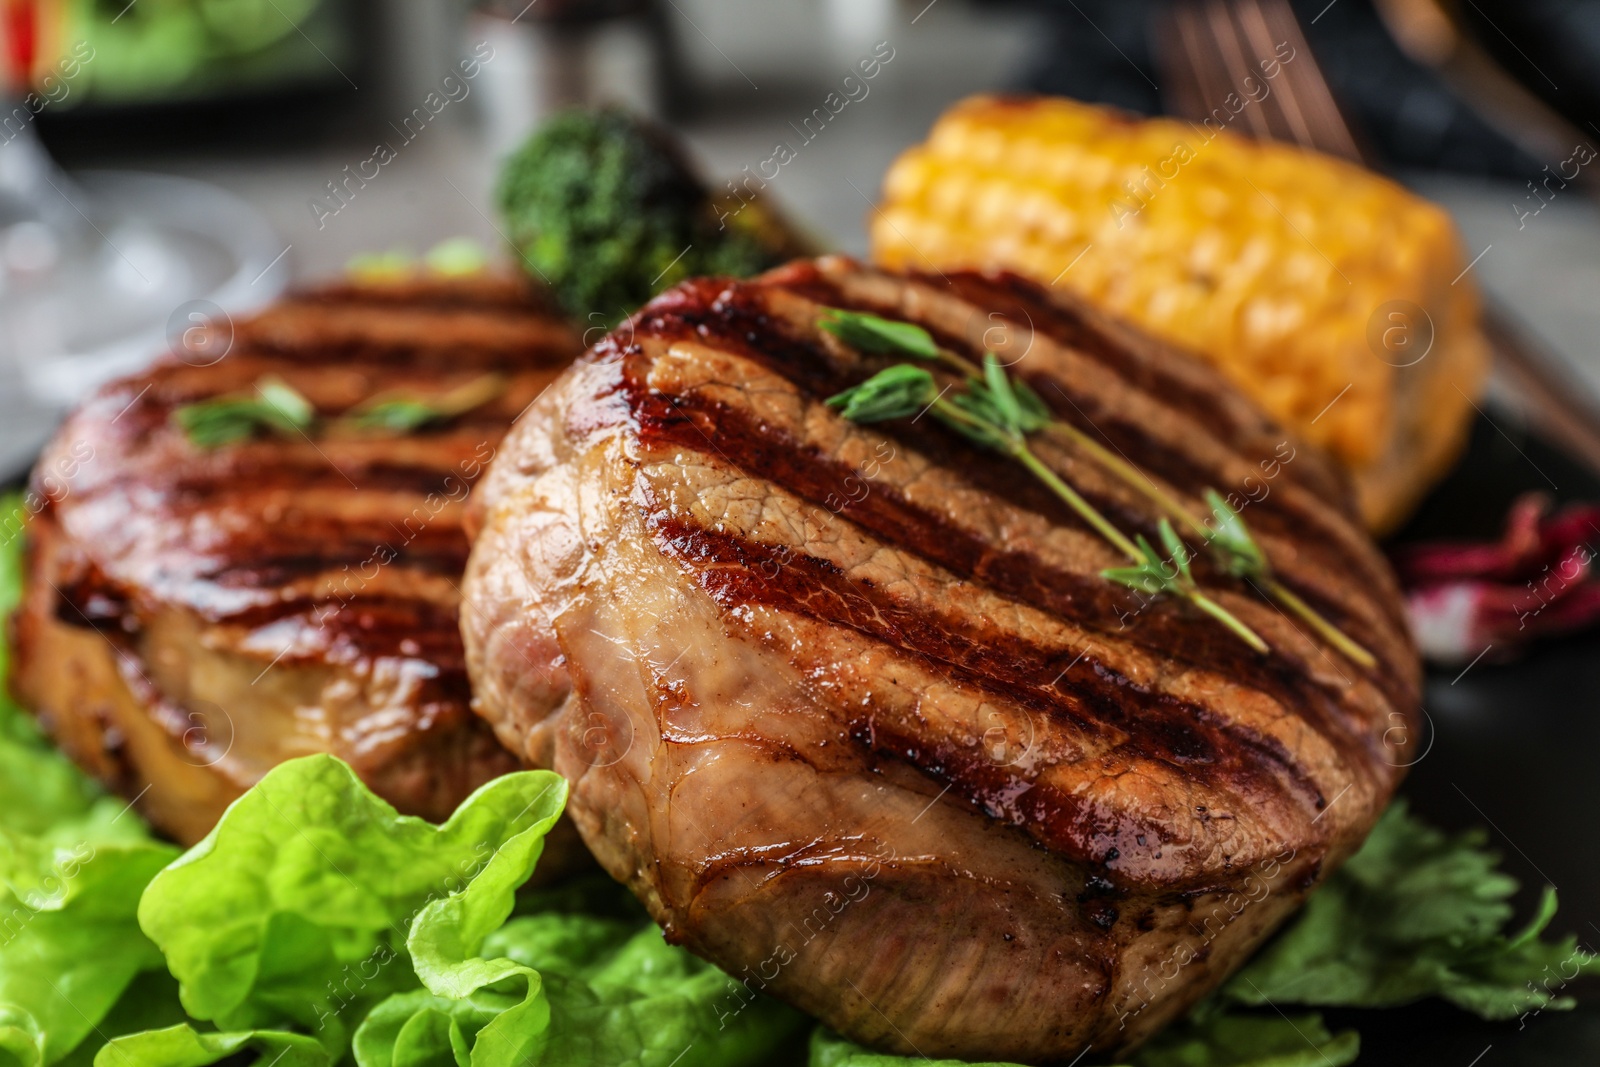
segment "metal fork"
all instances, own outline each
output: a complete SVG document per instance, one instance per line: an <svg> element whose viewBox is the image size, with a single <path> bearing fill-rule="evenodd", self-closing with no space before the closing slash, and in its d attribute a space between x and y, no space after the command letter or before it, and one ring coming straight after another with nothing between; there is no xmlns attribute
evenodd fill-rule
<svg viewBox="0 0 1600 1067"><path fill-rule="evenodd" d="M1271 92L1240 111L1250 135L1285 141L1366 164L1371 162L1357 133L1343 115L1287 0L1177 0L1156 17L1155 44L1169 110L1199 120L1223 105L1229 93L1240 93L1247 77L1262 79L1261 62L1273 60L1280 41L1295 49L1293 61L1281 64ZM1580 458L1590 470L1600 475L1600 405L1559 361L1528 342L1503 312L1486 301L1485 331L1495 354L1496 383L1512 391L1539 420L1539 428L1553 442Z"/></svg>

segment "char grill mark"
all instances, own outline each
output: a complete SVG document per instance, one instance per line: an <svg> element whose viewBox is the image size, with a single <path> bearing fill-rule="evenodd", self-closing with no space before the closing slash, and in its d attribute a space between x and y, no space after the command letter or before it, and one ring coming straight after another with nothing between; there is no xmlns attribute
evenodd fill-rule
<svg viewBox="0 0 1600 1067"><path fill-rule="evenodd" d="M838 367L811 337L799 337L770 314L762 298L762 289L782 289L817 303L900 317L898 308L849 299L813 266L805 264L783 269L773 282L733 287L716 279L698 279L652 305L643 315L597 349L598 358L620 358L625 347L644 337L707 343L779 373L814 397L824 398L856 384L865 375ZM1388 582L1374 553L1360 551L1348 533L1278 490L1248 508L1256 532L1282 535L1310 524L1328 535L1280 568L1279 578L1356 639L1372 646L1385 644L1370 622L1324 594L1305 572L1312 567L1326 574L1360 573L1372 583ZM1198 487L1229 488L1219 471L1202 467L1173 446L1057 379L1025 374L1056 414L1096 437L1107 438L1134 465L1196 495ZM974 454L974 445L940 426L897 426L895 431L946 467L983 470L983 482L1003 484L1008 498L1032 501L1035 508L1077 526L1081 522L1034 480L998 460ZM1152 385L1152 395L1176 413L1193 414L1183 407L1197 390L1158 369L1106 356L1106 369L1137 390ZM1121 527L1156 538L1155 516L1080 487L1081 492ZM1284 464L1279 475L1324 499L1340 499L1340 491L1309 464ZM977 362L984 354L968 341L933 331L943 345ZM981 289L996 282L956 273L949 284ZM1195 570L1207 581L1215 578L1204 555L1195 561ZM1232 434L1238 420L1219 412L1216 423ZM1403 630L1404 618L1390 610L1386 620L1394 630ZM1049 305L1040 302L1035 324L1050 319ZM1103 337L1095 343L1100 351L1117 352ZM668 402L686 407L679 397Z"/></svg>
<svg viewBox="0 0 1600 1067"><path fill-rule="evenodd" d="M1196 423L1218 441L1248 440L1253 445L1271 445L1286 440L1277 430L1271 442L1258 439L1266 424L1236 398L1226 404L1219 392L1192 385L1165 360L1137 360L1123 345L1065 308L1050 304L1027 282L1010 274L992 277L956 272L946 276L915 275L928 289L947 289L972 305L972 314L1002 331L1028 327L1056 344L1090 358L1098 368L1136 393L1146 394L1174 415ZM1167 481L1173 487L1213 487L1225 492L1239 487L1228 485L1220 472L1196 461L1191 454L1126 418L1127 414L1064 381L1034 373L1020 361L1012 370L1030 382L1055 414L1095 437L1108 440L1136 466ZM1313 551L1337 553L1325 561L1332 568L1360 570L1372 581L1386 581L1373 553L1360 551L1347 530L1276 492L1251 505L1252 517L1268 514L1270 524L1257 522L1259 528L1278 530L1314 524L1331 544L1310 546ZM848 295L841 286L809 265L792 270L803 280L794 287L778 279L772 284L823 304L905 319L900 306ZM1280 475L1322 500L1343 500L1348 493L1319 466L1285 464ZM955 336L922 322L943 346L979 363L985 350L965 336ZM994 307L1000 321L983 314ZM1249 461L1271 457L1250 455Z"/></svg>
<svg viewBox="0 0 1600 1067"><path fill-rule="evenodd" d="M1200 424L1218 440L1250 439L1254 447L1290 443L1275 427L1272 440L1260 439L1266 424L1240 400L1190 382L1167 358L1136 359L1125 346L1136 341L1115 339L1079 311L1049 303L1033 285L1013 275L986 276L957 271L949 275L913 274L925 288L962 298L991 330L1031 329L1056 344L1090 358L1097 367L1136 392L1147 394L1173 413ZM1225 492L1242 487L1228 485L1219 472L1195 462L1186 452L1125 418L1126 414L1066 382L1032 373L1020 362L1013 370L1032 384L1058 416L1119 448L1132 463L1175 486L1210 486ZM1250 505L1259 529L1279 532L1314 523L1329 543L1309 546L1321 555L1333 551L1325 563L1341 573L1354 567L1376 581L1387 581L1372 552L1363 552L1348 530L1278 492ZM812 265L804 264L781 270L770 284L817 303L905 319L900 305L846 293L843 286ZM1346 500L1348 489L1318 464L1283 464L1279 475L1321 500ZM956 336L922 321L940 344L976 362L983 358L983 348L966 336ZM1393 624L1403 627L1404 619L1395 614ZM1273 458L1263 453L1248 460Z"/></svg>
<svg viewBox="0 0 1600 1067"><path fill-rule="evenodd" d="M865 582L849 579L828 561L774 549L656 513L649 522L663 550L692 567L702 587L727 608L760 603L830 624L847 626L1001 702L1017 704L1046 723L1063 718L1088 735L1115 742L1118 762L1147 759L1186 773L1200 773L1259 803L1292 801L1315 807L1323 800L1306 771L1281 744L1202 705L1136 685L1085 650L1076 653L1047 649L1021 638L998 638L975 620L957 623L909 608ZM928 737L897 730L857 708L841 708L857 738L877 753L893 755L975 800L992 816L1035 831L1047 847L1080 860L1100 862L1078 827L1084 808L1057 789L1029 789L1018 795L1016 772L952 744L930 744Z"/></svg>
<svg viewBox="0 0 1600 1067"><path fill-rule="evenodd" d="M459 523L459 503L429 507L423 494L386 493L393 505L363 515L348 511L354 491L337 475L319 486L261 485L274 479L250 479L248 485L215 480L204 495L182 490L166 499L164 522L184 528L178 535L163 531L165 546L139 545L141 531L127 538L129 551L155 553L159 560L148 578L132 583L178 603L212 621L238 623L249 617L259 624L296 610L309 599L344 599L364 592L379 578L386 587L407 583L420 591L444 580L453 585L463 571L471 546ZM293 487L300 489L286 505L282 491ZM311 596L311 589L328 586L332 592ZM101 581L100 588L117 588L116 582Z"/></svg>
<svg viewBox="0 0 1600 1067"><path fill-rule="evenodd" d="M283 490L298 494L318 492L391 494L421 500L431 495L461 497L464 483L477 476L472 469L484 466L463 448L460 461L445 466L449 456L438 455L439 465L405 464L380 461L353 460L348 454L335 455L338 445L324 444L321 449L287 439L241 445L232 458L204 468L177 472L159 483L159 490L174 502L177 513L213 507L243 495L264 496ZM503 432L504 422L497 427L487 425L471 439L487 446ZM404 517L412 508L397 511L397 517Z"/></svg>
<svg viewBox="0 0 1600 1067"><path fill-rule="evenodd" d="M597 355L623 361L624 392L642 438L710 452L742 471L771 481L817 504L837 506L849 519L963 577L986 583L1014 598L1084 626L1193 665L1224 662L1227 671L1287 705L1306 704L1323 710L1318 717L1323 732L1344 749L1352 742L1336 709L1348 684L1321 683L1294 668L1252 655L1228 635L1184 624L1182 606L1156 601L1140 612L1138 626L1124 630L1123 615L1139 606L1132 596L1100 580L1063 573L952 528L900 499L890 488L877 485L859 501L840 497L839 488L856 473L710 401L655 393L639 379L638 358L620 343ZM728 292L725 283L705 279L685 287L676 300L659 302L624 335L624 344L644 338L704 343L750 361L789 380L815 400L853 385L860 375L840 370L816 344L791 334L766 313L748 284ZM1084 528L1081 521L1023 471L938 425L894 425L897 439L997 496L1067 526ZM1290 566L1280 574L1356 638L1379 650L1378 682L1395 706L1405 706L1412 696L1372 622L1324 599ZM1154 515L1127 510L1121 502L1080 486L1080 492L1121 527L1156 538ZM1203 556L1195 561L1195 570L1206 583L1242 590L1240 582L1221 578ZM1151 438L1146 451L1129 454L1140 465L1163 446ZM1370 572L1369 560L1348 558L1338 563Z"/></svg>
<svg viewBox="0 0 1600 1067"><path fill-rule="evenodd" d="M1092 358L1101 367L1142 390L1164 398L1231 434L1246 429L1235 417L1236 409L1220 403L1215 395L1192 388L1179 377L1157 366L1131 364L1125 351L1084 320L1036 298L1010 274L995 279L958 271L950 275L912 274L925 284L943 286L966 302L1013 323L1023 323L1064 346L1071 347ZM777 283L820 304L900 318L900 308L846 296L837 284L809 264L794 269ZM935 328L928 328L941 345L967 355L973 354L966 339Z"/></svg>
<svg viewBox="0 0 1600 1067"><path fill-rule="evenodd" d="M840 488L857 472L823 457L811 454L727 410L676 398L670 403L635 386L635 413L643 441L713 452L722 461L748 475L771 482L823 508L839 505L839 514L880 537L964 579L978 583L1107 638L1123 641L1191 665L1212 664L1285 703L1332 703L1343 697L1340 688L1317 693L1315 682L1297 671L1285 671L1253 654L1227 633L1193 626L1180 604L1156 599L1141 611L1134 596L1094 576L1075 574L983 540L907 502L893 487L877 484L859 500L841 497ZM1004 464L976 469L981 460L957 444L948 449L952 463L935 453L940 465L963 472L973 484L1000 485L994 494L1064 524L1072 521L1064 506L1025 482ZM1124 629L1123 618L1138 611L1139 625ZM1336 740L1349 735L1330 723L1329 731Z"/></svg>
<svg viewBox="0 0 1600 1067"><path fill-rule="evenodd" d="M573 336L566 326L538 313L500 314L485 322L485 309L470 307L399 308L380 302L334 300L284 303L237 327L233 351L255 357L282 360L290 364L365 363L408 366L458 372L464 369L514 371L541 365L559 369L571 357Z"/></svg>
<svg viewBox="0 0 1600 1067"><path fill-rule="evenodd" d="M351 571L358 572L349 581L368 580L364 572L378 566L453 578L462 572L471 547L459 528L437 535L438 546L393 547L401 539L391 536L387 541L363 537L329 523L310 529L300 554L287 551L296 546L272 545L259 555L250 554L247 543L234 542L227 562L200 575L201 580L213 582L222 587L281 590L301 579L325 577L335 580ZM327 539L319 542L314 535L318 528L327 532ZM231 612L223 618L236 621L237 615Z"/></svg>
<svg viewBox="0 0 1600 1067"><path fill-rule="evenodd" d="M294 701L324 702L322 713L337 721L331 746L402 810L441 819L475 784L516 764L469 709L471 694L458 627L459 583L471 545L461 526L463 504L512 421L579 351L578 337L519 281L482 278L460 283L424 282L377 289L351 284L299 295L235 325L231 348L217 362L187 361L181 352L89 399L65 426L54 448L90 446L66 494L50 494L39 528L68 550L34 577L52 595L38 622L52 650L72 641L58 631L95 629L113 645L122 673L134 670L144 687L96 697L142 708L141 718L158 725L172 700L209 697L154 689L144 675L229 693L267 719L251 744L287 746L274 759L300 751L272 725ZM265 375L283 377L329 419L382 392L434 396L492 371L504 375L504 393L446 424L389 437L355 436L329 425L303 437L268 434L212 452L187 443L172 417L183 405L250 391ZM188 763L165 799L154 794L152 816L167 831L192 841L250 778L219 766L201 774ZM72 719L80 700L50 680L42 660L19 685L50 721ZM254 685L268 664L283 674L280 684ZM60 739L71 750L82 728L74 721Z"/></svg>

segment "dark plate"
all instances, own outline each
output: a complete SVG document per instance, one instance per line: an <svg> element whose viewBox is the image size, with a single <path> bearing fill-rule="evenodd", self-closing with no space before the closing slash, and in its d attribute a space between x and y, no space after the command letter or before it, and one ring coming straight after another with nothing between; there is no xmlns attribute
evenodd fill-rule
<svg viewBox="0 0 1600 1067"><path fill-rule="evenodd" d="M1523 888L1517 902L1527 914L1545 884L1556 886L1562 903L1551 933L1573 933L1588 947L1600 946L1600 801L1600 632L1547 643L1516 662L1501 665L1488 656L1466 670L1430 671L1426 688L1426 753L1413 768L1402 790L1418 813L1448 830L1484 826ZM1438 1001L1398 1009L1328 1012L1329 1025L1358 1029L1364 1041L1359 1067L1593 1067L1600 1062L1600 991L1593 982L1570 988L1580 1007L1499 1024L1487 1023ZM1600 478L1520 426L1514 416L1497 408L1476 423L1466 455L1393 542L1438 538L1493 537L1512 499L1529 490L1547 491L1559 501L1600 500ZM803 1063L803 1054L782 1063Z"/></svg>
<svg viewBox="0 0 1600 1067"><path fill-rule="evenodd" d="M1429 672L1425 695L1431 745L1401 789L1419 814L1448 829L1482 826L1524 888L1517 899L1526 914L1544 884L1556 886L1562 903L1551 932L1576 934L1581 944L1600 947L1600 839L1592 820L1600 808L1600 636L1592 633L1543 644L1515 663L1493 664L1493 652L1471 668ZM1574 1012L1552 1012L1504 1024L1489 1024L1438 1002L1385 1011L1331 1013L1330 1021L1360 1029L1363 1039L1362 1067L1438 1064L1485 1067L1591 1067L1600 1062L1600 998L1593 982L1569 989L1581 1002ZM1393 541L1496 536L1512 499L1532 489L1549 493L1558 501L1600 500L1600 479L1520 425L1515 416L1497 408L1476 423L1466 456Z"/></svg>

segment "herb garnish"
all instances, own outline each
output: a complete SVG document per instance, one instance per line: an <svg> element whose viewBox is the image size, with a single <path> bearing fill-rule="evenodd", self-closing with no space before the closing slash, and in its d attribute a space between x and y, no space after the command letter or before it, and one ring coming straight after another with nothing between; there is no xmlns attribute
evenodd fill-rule
<svg viewBox="0 0 1600 1067"><path fill-rule="evenodd" d="M319 421L314 408L304 396L274 375L257 380L254 395L229 395L179 407L171 417L196 447L209 450L246 441L264 430L290 436L296 433L308 436ZM387 393L374 396L341 417L323 425L329 432L362 435L401 435L450 420L493 400L504 392L506 384L501 374L486 374L430 400L403 393Z"/></svg>
<svg viewBox="0 0 1600 1067"><path fill-rule="evenodd" d="M1178 536L1168 518L1159 519L1158 532L1167 554L1164 558L1155 551L1143 535L1137 535L1136 540L1144 558L1137 566L1108 569L1101 576L1150 595L1171 594L1185 597L1198 608L1220 621L1259 653L1268 650L1262 639L1224 608L1202 592L1191 574L1189 549Z"/></svg>
<svg viewBox="0 0 1600 1067"><path fill-rule="evenodd" d="M1072 424L1054 417L1042 400L1023 380L1009 376L990 352L981 368L966 358L939 345L927 330L916 324L885 319L869 313L828 308L820 316L817 325L860 350L880 354L900 354L942 363L967 379L969 393L987 398L989 403L1013 403L1014 424L1023 434L1041 431L1064 440L1088 453L1101 465L1204 543L1223 572L1245 581L1312 627L1317 633L1358 665L1370 669L1377 662L1370 652L1338 629L1274 576L1269 559L1249 531L1240 513L1212 488L1203 493L1213 512L1210 526L1142 472ZM1148 561L1137 557L1134 568L1117 568L1126 571L1144 568ZM1166 580L1182 581L1181 573ZM951 401L961 404L959 394Z"/></svg>
<svg viewBox="0 0 1600 1067"><path fill-rule="evenodd" d="M225 396L180 407L173 412L172 418L193 444L204 449L213 449L247 440L263 430L273 431L287 436L305 432L315 420L314 409L308 400L280 378L268 376L257 381L254 395Z"/></svg>
<svg viewBox="0 0 1600 1067"><path fill-rule="evenodd" d="M1251 584L1306 623L1347 657L1364 668L1372 668L1377 662L1370 652L1341 631L1275 577L1269 559L1249 532L1240 514L1215 489L1206 489L1204 496L1213 511L1213 526L1209 529L1203 524L1194 524L1208 537L1220 564L1226 572Z"/></svg>
<svg viewBox="0 0 1600 1067"><path fill-rule="evenodd" d="M843 309L827 308L821 314L817 325L859 350L879 354L905 354L928 360L940 360L942 351L927 330L913 323L891 320L867 313L856 312Z"/></svg>
<svg viewBox="0 0 1600 1067"><path fill-rule="evenodd" d="M487 374L432 399L424 399L402 393L381 394L370 399L353 410L341 421L361 432L399 435L460 416L499 397L505 390L505 378L496 374Z"/></svg>
<svg viewBox="0 0 1600 1067"><path fill-rule="evenodd" d="M1267 645L1252 629L1201 591L1189 572L1188 551L1165 518L1160 533L1169 550L1177 546L1172 563L1165 562L1142 536L1133 542L1039 458L1027 444L1026 435L1041 428L1048 416L1037 395L1019 392L992 353L985 357L983 379L958 392L940 388L930 371L904 363L892 366L856 386L828 399L827 404L852 421L867 423L914 416L924 411L977 444L999 451L1021 464L1106 540L1130 559L1132 566L1102 571L1105 578L1142 592L1180 596L1218 620L1254 650L1266 653Z"/></svg>

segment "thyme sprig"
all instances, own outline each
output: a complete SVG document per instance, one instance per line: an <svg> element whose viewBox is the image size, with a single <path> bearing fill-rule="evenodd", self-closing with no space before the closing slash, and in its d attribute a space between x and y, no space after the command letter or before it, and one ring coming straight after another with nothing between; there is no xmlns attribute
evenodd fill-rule
<svg viewBox="0 0 1600 1067"><path fill-rule="evenodd" d="M872 314L826 307L819 317L818 325L858 350L878 354L903 354L926 360L940 360L942 351L928 331L917 324L887 319Z"/></svg>
<svg viewBox="0 0 1600 1067"><path fill-rule="evenodd" d="M507 387L503 376L489 373L430 399L399 392L377 394L339 418L321 421L310 401L280 378L267 375L256 382L253 394L232 394L178 407L171 416L174 422L197 448L211 450L248 440L263 432L274 432L284 436L311 435L321 430L336 434L397 436L451 420L499 397Z"/></svg>
<svg viewBox="0 0 1600 1067"><path fill-rule="evenodd" d="M1022 465L1131 562L1132 566L1104 570L1102 577L1148 594L1171 594L1187 600L1216 619L1257 652L1267 652L1266 643L1242 621L1202 592L1189 571L1188 551L1165 518L1160 526L1162 541L1177 552L1170 564L1162 559L1142 536L1132 541L1070 485L1039 459L1027 442L1027 435L1043 427L1048 411L1031 391L1020 393L992 353L985 358L982 378L957 391L942 389L930 371L908 364L897 364L828 399L827 404L852 421L867 423L917 416L924 412L981 446L1001 452Z"/></svg>
<svg viewBox="0 0 1600 1067"><path fill-rule="evenodd" d="M1372 653L1346 635L1275 577L1269 559L1250 533L1238 511L1214 489L1206 489L1204 497L1213 510L1213 523L1210 529L1210 544L1222 546L1217 558L1226 572L1257 587L1271 599L1298 617L1348 658L1367 670L1375 666L1376 660Z"/></svg>
<svg viewBox="0 0 1600 1067"><path fill-rule="evenodd" d="M1174 529L1170 520L1164 517L1158 522L1158 533L1166 553L1165 557L1157 553L1142 534L1135 537L1144 559L1133 567L1107 569L1101 576L1150 595L1170 594L1184 597L1201 610L1214 617L1258 652L1267 652L1267 647L1262 639L1227 610L1204 593L1193 578L1190 567L1190 551Z"/></svg>
<svg viewBox="0 0 1600 1067"><path fill-rule="evenodd" d="M1029 425L1024 433L1042 432L1077 447L1131 488L1147 498L1168 518L1202 541L1222 571L1247 582L1301 620L1352 661L1369 670L1377 662L1371 653L1327 620L1275 576L1268 557L1255 540L1239 512L1211 487L1202 494L1212 510L1209 524L1130 463L1066 420L1058 419L1024 380L1010 376L990 352L981 366L939 344L927 330L915 324L885 319L874 314L829 308L820 315L819 326L862 351L909 356L942 364L965 378L970 392L996 395L996 380L1004 379L1009 393L1026 412Z"/></svg>
<svg viewBox="0 0 1600 1067"><path fill-rule="evenodd" d="M288 436L304 432L314 424L315 412L308 399L276 376L266 376L256 382L253 394L228 395L179 407L173 412L172 419L197 447L209 450L248 440L264 430Z"/></svg>
<svg viewBox="0 0 1600 1067"><path fill-rule="evenodd" d="M352 410L341 420L345 425L364 433L400 435L461 416L497 398L505 392L505 379L499 374L486 374L434 398L424 398L402 392L385 393L374 396Z"/></svg>

